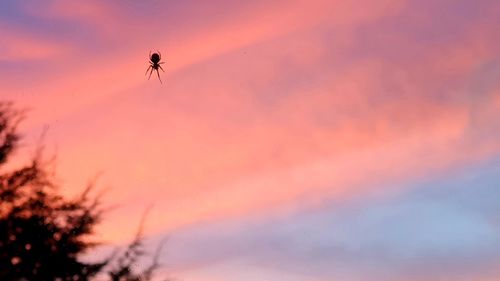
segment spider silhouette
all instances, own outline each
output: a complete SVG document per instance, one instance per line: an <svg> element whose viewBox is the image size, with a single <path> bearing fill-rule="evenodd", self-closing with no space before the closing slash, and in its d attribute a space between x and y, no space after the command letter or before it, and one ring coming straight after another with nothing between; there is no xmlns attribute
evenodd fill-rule
<svg viewBox="0 0 500 281"><path fill-rule="evenodd" d="M145 74L146 76L149 70L150 72L148 79L149 80L154 70L156 70L158 77L161 83L162 83L158 69L160 69L164 72L163 68L160 66L165 62L160 62L161 60L161 54L158 50L156 54L155 52L152 55L150 50L149 57L149 62L150 64Z"/></svg>

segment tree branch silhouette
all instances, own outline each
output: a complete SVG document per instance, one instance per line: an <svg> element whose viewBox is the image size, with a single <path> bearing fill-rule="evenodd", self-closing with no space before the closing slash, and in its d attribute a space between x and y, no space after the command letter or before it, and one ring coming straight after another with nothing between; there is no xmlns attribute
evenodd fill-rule
<svg viewBox="0 0 500 281"><path fill-rule="evenodd" d="M97 275L107 275L111 281L144 281L151 280L154 271L157 267L159 251L154 257L152 266L138 272L133 271L134 264L145 255L143 231L144 215L136 235L121 256L112 256L96 262L85 262L80 260L81 255L93 249L102 243L92 240L95 228L102 220L104 209L101 204L101 194L93 195L95 182L90 182L77 198L67 199L60 195L52 174L48 172L49 163L43 160L43 147L39 147L29 163L19 168L13 168L8 161L19 145L20 136L17 132L17 127L23 116L22 112L14 109L12 103L0 102L0 280L10 281L31 280L83 281L94 280ZM117 264L113 270L107 270L112 264Z"/></svg>

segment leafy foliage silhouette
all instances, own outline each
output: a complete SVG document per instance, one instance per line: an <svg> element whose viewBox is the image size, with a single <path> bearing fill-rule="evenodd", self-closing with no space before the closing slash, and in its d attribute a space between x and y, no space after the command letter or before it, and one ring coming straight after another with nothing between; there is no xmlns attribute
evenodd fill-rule
<svg viewBox="0 0 500 281"><path fill-rule="evenodd" d="M97 262L85 262L80 260L81 255L96 247L99 243L91 239L95 226L101 222L103 211L99 200L100 196L89 196L94 185L90 184L77 198L67 199L58 194L58 187L54 182L54 176L49 170L50 162L43 162L40 149L28 164L20 168L11 169L8 162L18 146L20 137L16 130L24 112L14 109L12 103L0 102L0 280L11 281L50 281L78 281L99 280L122 281L144 281L151 280L154 272L159 266L158 259L162 243L154 257L151 266L137 273L133 269L136 261L147 253L143 249L142 222L135 237L120 255L116 252L112 256Z"/></svg>

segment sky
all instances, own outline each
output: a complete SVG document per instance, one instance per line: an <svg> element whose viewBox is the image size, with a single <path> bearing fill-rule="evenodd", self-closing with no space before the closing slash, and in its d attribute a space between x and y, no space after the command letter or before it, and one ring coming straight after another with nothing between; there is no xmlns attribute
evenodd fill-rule
<svg viewBox="0 0 500 281"><path fill-rule="evenodd" d="M98 187L106 191L103 202L111 207L95 237L116 246L132 239L145 210L152 206L145 223L145 232L152 250L163 237L170 237L161 255L165 273L181 281L332 281L389 281L396 280L423 281L491 281L500 279L500 65L500 3L495 0L338 0L160 1L107 0L65 1L6 0L0 2L0 100L9 100L28 111L20 129L24 137L18 159L29 157L42 142L48 155L56 155L57 180L64 195L74 196L96 177ZM163 82L145 76L150 52L161 51L164 71L160 72Z"/></svg>

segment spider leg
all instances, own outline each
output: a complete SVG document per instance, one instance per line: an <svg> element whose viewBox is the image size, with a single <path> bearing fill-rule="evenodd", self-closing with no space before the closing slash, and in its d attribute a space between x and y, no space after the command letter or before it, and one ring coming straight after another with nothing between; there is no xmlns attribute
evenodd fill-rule
<svg viewBox="0 0 500 281"><path fill-rule="evenodd" d="M157 49L158 55L159 53L160 60L161 62L161 54Z"/></svg>
<svg viewBox="0 0 500 281"><path fill-rule="evenodd" d="M160 75L158 69L156 69L158 77L162 85L162 79L161 81Z"/></svg>
<svg viewBox="0 0 500 281"><path fill-rule="evenodd" d="M159 68L164 72L165 72L161 66L162 65L158 65Z"/></svg>
<svg viewBox="0 0 500 281"><path fill-rule="evenodd" d="M147 75L147 74L150 69L151 68L152 68L151 64L147 69L145 75Z"/></svg>
<svg viewBox="0 0 500 281"><path fill-rule="evenodd" d="M149 80L151 76L154 69L152 66L151 69L148 79Z"/></svg>

